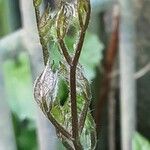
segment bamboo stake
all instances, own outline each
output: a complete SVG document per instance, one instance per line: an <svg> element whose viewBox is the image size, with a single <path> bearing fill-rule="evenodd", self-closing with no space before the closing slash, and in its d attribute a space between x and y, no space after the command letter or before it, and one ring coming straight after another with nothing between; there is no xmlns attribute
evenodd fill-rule
<svg viewBox="0 0 150 150"><path fill-rule="evenodd" d="M135 20L133 4L133 0L120 0L120 4L121 8L120 7L121 15L120 35L120 47L119 45L120 51L120 75L121 101L121 129L122 135L121 133L122 139L122 150L131 150L132 148L132 140L135 132L136 124L136 84L134 76L135 70L135 54L136 50L135 45L135 24L134 20Z"/></svg>

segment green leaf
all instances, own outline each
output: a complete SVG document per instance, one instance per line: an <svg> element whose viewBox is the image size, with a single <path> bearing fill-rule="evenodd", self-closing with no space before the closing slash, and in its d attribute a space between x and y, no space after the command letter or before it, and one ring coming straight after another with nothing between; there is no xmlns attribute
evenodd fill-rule
<svg viewBox="0 0 150 150"><path fill-rule="evenodd" d="M17 149L22 150L29 150L27 149L33 150L37 150L38 148L38 142L36 133L35 122L27 119L21 121L17 116L13 114L13 122L15 135L16 139Z"/></svg>
<svg viewBox="0 0 150 150"><path fill-rule="evenodd" d="M57 72L53 72L51 68L49 61L50 62L48 59L47 66L46 64L45 68L39 77L36 79L34 87L34 95L35 101L39 104L40 108L42 104L44 106L40 109L47 111L46 108L50 109L49 106L50 108L50 103L55 100L56 93L57 89L56 90L57 85L57 81L58 81L57 77Z"/></svg>
<svg viewBox="0 0 150 150"><path fill-rule="evenodd" d="M59 67L59 62L61 61L61 57L57 44L54 42L55 43L51 42L49 48L50 57L50 61L52 61L49 63L54 65L52 66L54 70L57 70Z"/></svg>
<svg viewBox="0 0 150 150"><path fill-rule="evenodd" d="M73 13L73 7L71 7L71 4L64 1L61 1L61 6L59 11L57 15L56 27L57 29L58 39L63 39L68 31L70 24L71 21L73 17L72 11Z"/></svg>
<svg viewBox="0 0 150 150"><path fill-rule="evenodd" d="M55 105L57 106L52 107L51 113L52 113L54 117L59 123L63 125L64 121L63 111L61 109L59 105Z"/></svg>
<svg viewBox="0 0 150 150"><path fill-rule="evenodd" d="M136 133L134 138L133 141L133 150L150 150L150 141L148 141L148 140L138 133Z"/></svg>
<svg viewBox="0 0 150 150"><path fill-rule="evenodd" d="M81 142L85 150L88 150L95 149L96 143L97 142L96 139L96 129L93 117L92 116L90 113L91 112L88 112L85 123L82 133L80 137ZM92 138L92 142L91 140Z"/></svg>
<svg viewBox="0 0 150 150"><path fill-rule="evenodd" d="M58 94L57 97L59 101L60 99L60 104L62 107L68 98L69 96L69 91L67 83L63 80L59 79L61 80L58 82L58 88L59 86L58 90Z"/></svg>

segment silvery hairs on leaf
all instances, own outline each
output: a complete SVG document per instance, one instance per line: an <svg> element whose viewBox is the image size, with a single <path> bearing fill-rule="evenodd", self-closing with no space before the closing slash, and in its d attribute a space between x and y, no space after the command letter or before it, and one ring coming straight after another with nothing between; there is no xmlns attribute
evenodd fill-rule
<svg viewBox="0 0 150 150"><path fill-rule="evenodd" d="M46 66L44 70L40 76L36 79L34 86L34 97L36 101L39 105L40 107L43 102L44 99L49 107L50 102L51 102L55 99L56 95L56 90L57 92L56 86L57 88L57 72L55 73L52 71L49 61L48 61Z"/></svg>

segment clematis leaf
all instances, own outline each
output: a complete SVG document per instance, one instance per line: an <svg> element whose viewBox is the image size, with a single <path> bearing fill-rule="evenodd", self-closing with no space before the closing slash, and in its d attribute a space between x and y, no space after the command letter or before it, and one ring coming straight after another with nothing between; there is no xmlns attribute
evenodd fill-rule
<svg viewBox="0 0 150 150"><path fill-rule="evenodd" d="M63 2L63 0L60 8L60 12L59 10L57 17L57 22L56 22L58 37L62 39L64 38L69 28L71 21L73 17L74 11L74 7L71 3Z"/></svg>
<svg viewBox="0 0 150 150"><path fill-rule="evenodd" d="M44 103L44 107L46 104L49 110L50 104L53 100L54 102L54 100L56 96L57 88L56 89L57 85L57 71L55 74L52 70L50 66L49 61L48 62L44 70L40 76L36 79L34 89L34 97L36 101L39 105L41 107ZM45 106L44 108L46 108Z"/></svg>
<svg viewBox="0 0 150 150"><path fill-rule="evenodd" d="M46 9L40 19L40 27L45 25L49 19L50 17L51 19L50 10L50 6L48 5Z"/></svg>
<svg viewBox="0 0 150 150"><path fill-rule="evenodd" d="M96 145L97 140L95 139L97 139L96 136L96 129L93 117L91 115L89 111L87 114L87 115L84 127L82 133L80 137L81 143L85 143L83 145L84 149L89 150L94 150Z"/></svg>
<svg viewBox="0 0 150 150"><path fill-rule="evenodd" d="M89 0L81 0L83 1L78 0L77 7L78 15L80 26L81 27L83 27L85 20L86 14L89 10L89 2L90 4Z"/></svg>

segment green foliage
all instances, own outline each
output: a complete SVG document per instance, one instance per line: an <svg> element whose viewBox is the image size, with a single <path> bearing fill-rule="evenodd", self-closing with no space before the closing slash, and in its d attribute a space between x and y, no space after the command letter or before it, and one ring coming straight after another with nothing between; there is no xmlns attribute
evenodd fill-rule
<svg viewBox="0 0 150 150"><path fill-rule="evenodd" d="M133 150L150 150L150 141L148 141L148 140L138 133L136 133L134 138L133 141Z"/></svg>
<svg viewBox="0 0 150 150"><path fill-rule="evenodd" d="M13 121L15 134L16 138L17 146L18 150L37 150L37 144L38 146L37 142L35 124L33 121L27 119L21 120L17 117L18 116L14 114L13 117Z"/></svg>
<svg viewBox="0 0 150 150"><path fill-rule="evenodd" d="M3 68L4 68L5 81L5 85L7 94L7 99L10 107L13 114L13 120L15 135L16 136L17 148L20 150L26 150L28 149L33 150L37 150L36 132L35 123L35 106L32 100L32 89L30 72L29 63L27 56L24 52L17 57L19 58L7 60L4 64Z"/></svg>
<svg viewBox="0 0 150 150"><path fill-rule="evenodd" d="M60 101L60 105L63 106L68 98L69 96L69 89L67 84L64 80L60 80L58 85L59 89L58 87L57 97Z"/></svg>
<svg viewBox="0 0 150 150"><path fill-rule="evenodd" d="M12 111L13 112L22 120L26 118L35 119L35 106L33 101L32 100L32 87L31 82L32 84L30 73L29 62L26 54L22 53L18 58L17 60L13 59L7 60L4 65L5 83L7 94L8 97L7 97L9 104L10 107Z"/></svg>

